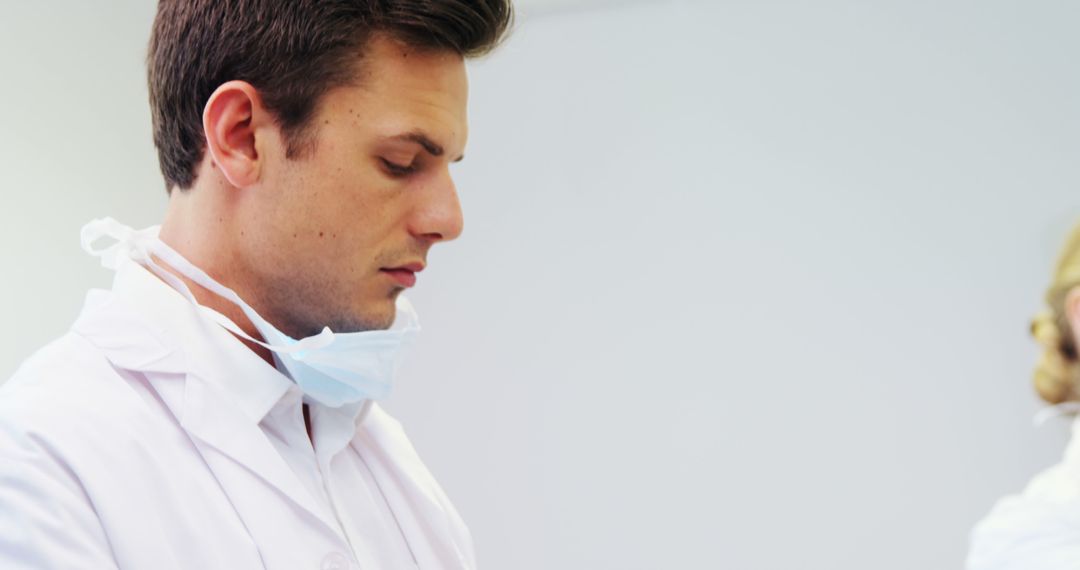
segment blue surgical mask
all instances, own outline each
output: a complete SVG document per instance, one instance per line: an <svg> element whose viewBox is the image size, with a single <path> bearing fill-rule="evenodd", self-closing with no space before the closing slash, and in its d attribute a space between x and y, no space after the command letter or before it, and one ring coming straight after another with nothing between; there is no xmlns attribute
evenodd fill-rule
<svg viewBox="0 0 1080 570"><path fill-rule="evenodd" d="M395 322L389 329L347 333L334 333L327 327L317 335L300 339L291 338L263 318L232 290L219 283L159 239L159 226L136 231L109 218L92 221L81 230L82 246L88 253L100 257L104 266L114 270L127 260L141 263L180 292L206 316L236 335L259 345L275 353L279 369L290 377L308 397L326 406L335 407L370 399L381 399L388 395L404 352L414 340L420 329L416 312L404 295L397 297ZM260 333L264 340L254 339L221 313L199 304L184 282L155 263L154 257L163 261L172 269L199 285L237 305ZM104 249L93 249L94 242L104 237L113 238L118 242Z"/></svg>

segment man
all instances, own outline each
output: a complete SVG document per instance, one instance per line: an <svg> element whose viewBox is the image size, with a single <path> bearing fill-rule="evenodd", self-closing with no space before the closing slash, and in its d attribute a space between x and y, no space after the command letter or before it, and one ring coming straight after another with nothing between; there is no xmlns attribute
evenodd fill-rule
<svg viewBox="0 0 1080 570"><path fill-rule="evenodd" d="M32 356L0 390L0 568L127 569L475 568L469 532L396 423L372 401L386 393L400 352L416 330L415 315L401 293L415 283L433 245L459 236L463 218L448 166L462 158L467 139L465 58L489 52L500 42L513 17L508 0L160 0L147 59L155 141L170 198L163 225L138 232L107 219L84 227L84 246L118 271L111 292L95 291L70 332ZM117 243L95 251L104 236Z"/></svg>

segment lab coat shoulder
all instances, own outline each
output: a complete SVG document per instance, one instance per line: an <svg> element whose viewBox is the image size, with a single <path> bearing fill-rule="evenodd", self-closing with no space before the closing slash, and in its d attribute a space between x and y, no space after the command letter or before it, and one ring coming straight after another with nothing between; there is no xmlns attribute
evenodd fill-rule
<svg viewBox="0 0 1080 570"><path fill-rule="evenodd" d="M82 474L110 463L109 455L121 437L132 437L133 430L123 428L121 417L134 408L129 403L134 395L107 360L84 339L70 332L37 352L0 389L0 568L116 568L107 536Z"/></svg>
<svg viewBox="0 0 1080 570"><path fill-rule="evenodd" d="M161 416L151 413L149 407L153 401L144 376L116 369L97 347L78 334L70 332L32 355L0 389L0 422L7 430L22 433L72 460L85 453L103 461L121 443L134 440L147 433L142 427Z"/></svg>
<svg viewBox="0 0 1080 570"><path fill-rule="evenodd" d="M976 525L971 534L971 545L967 560L967 570L1062 570L1080 568L1080 432L1074 424L1072 440L1063 460L1034 477L1020 493L1002 498L993 507L988 515Z"/></svg>
<svg viewBox="0 0 1080 570"><path fill-rule="evenodd" d="M245 535L239 522L221 513L221 491L209 471L192 467L204 465L194 445L167 404L182 402L186 375L168 371L138 371L117 363L169 360L167 351L154 342L138 342L153 331L126 332L122 335L102 335L109 322L102 314L85 313L72 331L32 355L0 389L0 569L42 568L205 567L208 560L252 559L252 546L234 540ZM187 553L187 545L201 540L205 548ZM197 523L216 516L215 525ZM191 496L205 497L206 501L189 501Z"/></svg>

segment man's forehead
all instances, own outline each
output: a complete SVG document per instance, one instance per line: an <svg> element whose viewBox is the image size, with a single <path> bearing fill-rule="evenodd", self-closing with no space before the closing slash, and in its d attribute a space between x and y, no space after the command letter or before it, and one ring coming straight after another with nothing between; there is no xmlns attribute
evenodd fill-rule
<svg viewBox="0 0 1080 570"><path fill-rule="evenodd" d="M427 89L467 95L467 77L464 57L451 51L426 49L420 51L383 34L376 34L369 42L358 62L358 84L374 91L403 87L402 82L413 88Z"/></svg>
<svg viewBox="0 0 1080 570"><path fill-rule="evenodd" d="M468 101L467 76L463 58L454 54L405 51L398 45L383 43L380 49L370 51L365 57L366 63L355 84L344 86L330 96L331 114L347 113L360 129L372 131L375 136L386 141L418 144L435 157L448 153L461 153L468 133L467 111Z"/></svg>

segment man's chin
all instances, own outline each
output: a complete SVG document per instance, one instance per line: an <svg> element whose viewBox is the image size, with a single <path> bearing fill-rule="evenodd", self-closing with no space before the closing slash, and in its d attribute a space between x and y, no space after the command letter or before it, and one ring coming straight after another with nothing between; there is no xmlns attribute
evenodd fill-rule
<svg viewBox="0 0 1080 570"><path fill-rule="evenodd" d="M396 318L396 294L392 297L380 301L373 307L371 303L356 311L353 318L347 324L350 332L359 332L373 330L385 330L392 327Z"/></svg>

